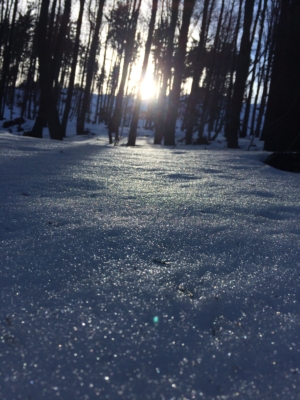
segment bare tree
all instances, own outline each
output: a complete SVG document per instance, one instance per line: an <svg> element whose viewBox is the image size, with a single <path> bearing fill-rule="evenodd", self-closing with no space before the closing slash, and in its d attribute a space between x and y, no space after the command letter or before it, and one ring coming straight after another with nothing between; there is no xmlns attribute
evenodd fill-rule
<svg viewBox="0 0 300 400"><path fill-rule="evenodd" d="M122 107L126 82L130 63L132 59L134 47L134 42L136 33L137 25L141 4L141 0L134 0L131 17L129 23L126 34L126 45L125 49L124 62L123 66L121 79L116 100L116 102L113 114L109 122L108 126L109 142L112 143L112 135L114 132L116 143L119 139L119 128L121 123L122 115Z"/></svg>
<svg viewBox="0 0 300 400"><path fill-rule="evenodd" d="M165 119L166 103L166 96L167 92L168 84L171 80L171 71L173 58L174 44L175 31L178 18L178 12L180 0L172 0L171 9L171 17L170 24L168 28L167 46L163 64L162 83L157 104L157 113L155 119L155 131L154 144L161 144L163 133Z"/></svg>
<svg viewBox="0 0 300 400"><path fill-rule="evenodd" d="M178 114L178 110L180 99L181 86L186 52L186 48L188 39L188 32L191 18L195 4L195 0L184 0L184 4L182 18L182 22L178 42L178 47L174 59L174 76L172 88L169 97L168 108L165 122L164 127L164 134L165 138L164 143L166 145L175 145L175 135L176 123Z"/></svg>
<svg viewBox="0 0 300 400"><path fill-rule="evenodd" d="M101 23L102 23L103 9L106 0L97 0L97 13L95 26L89 53L87 66L85 87L82 101L79 113L77 120L77 125L76 127L78 136L85 133L84 129L85 121L86 114L90 103L90 94L94 71L94 67L99 40L99 34Z"/></svg>
<svg viewBox="0 0 300 400"><path fill-rule="evenodd" d="M238 148L238 139L240 127L240 115L242 108L243 100L249 69L251 59L250 55L251 51L251 40L250 36L255 0L246 0L245 4L244 13L243 33L237 62L237 68L236 75L230 112L227 125L225 131L227 142L229 148Z"/></svg>
<svg viewBox="0 0 300 400"><path fill-rule="evenodd" d="M198 115L197 104L198 97L199 91L199 83L201 75L205 65L203 61L205 52L205 46L207 38L207 34L210 22L209 17L208 8L209 10L210 0L204 0L201 29L199 43L196 52L196 60L193 72L193 78L191 90L187 102L187 109L186 111L187 115L186 130L186 144L191 144L192 140L193 130L196 124Z"/></svg>
<svg viewBox="0 0 300 400"><path fill-rule="evenodd" d="M129 134L128 141L127 145L131 146L135 146L137 128L140 110L142 98L141 87L143 82L146 75L152 40L155 24L156 15L157 11L158 0L152 0L151 16L148 30L148 34L146 43L145 48L145 53L143 62L141 75L140 79L138 92L134 107L130 128Z"/></svg>
<svg viewBox="0 0 300 400"><path fill-rule="evenodd" d="M82 23L85 0L80 0L80 6L79 13L77 21L76 29L76 33L72 58L71 70L69 80L67 91L67 96L66 98L64 111L61 124L61 133L64 138L66 135L66 129L69 115L70 111L73 93L74 87L76 69L77 65L80 40L81 27Z"/></svg>

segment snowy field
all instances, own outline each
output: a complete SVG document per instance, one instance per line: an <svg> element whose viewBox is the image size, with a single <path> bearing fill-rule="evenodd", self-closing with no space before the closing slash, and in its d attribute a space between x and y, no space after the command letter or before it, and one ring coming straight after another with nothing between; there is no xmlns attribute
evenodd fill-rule
<svg viewBox="0 0 300 400"><path fill-rule="evenodd" d="M146 137L139 138L137 147L108 146L106 137L71 138L61 143L0 133L0 400L167 399L229 399L300 399L300 175L276 170L262 163L267 154L260 151L227 150L222 148L178 146L174 148L154 147Z"/></svg>

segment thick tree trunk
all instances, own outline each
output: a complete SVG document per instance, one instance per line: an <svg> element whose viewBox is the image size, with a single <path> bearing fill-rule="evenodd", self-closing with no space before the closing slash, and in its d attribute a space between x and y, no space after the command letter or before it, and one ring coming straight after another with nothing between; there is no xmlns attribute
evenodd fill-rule
<svg viewBox="0 0 300 400"><path fill-rule="evenodd" d="M3 118L5 99L5 89L6 87L9 74L10 63L11 57L11 49L13 44L15 24L16 20L17 9L19 0L14 0L14 4L12 20L10 27L10 31L9 40L7 44L4 48L3 60L1 77L0 86L0 119L4 119Z"/></svg>
<svg viewBox="0 0 300 400"><path fill-rule="evenodd" d="M127 146L133 146L135 145L137 129L139 117L142 98L141 90L141 86L146 75L148 64L154 29L157 10L158 0L152 0L152 6L150 23L149 24L148 35L145 48L145 53L143 63L142 70L137 97L135 103L132 117Z"/></svg>
<svg viewBox="0 0 300 400"><path fill-rule="evenodd" d="M59 117L56 105L55 97L53 92L51 64L50 62L51 58L49 54L50 50L48 45L47 28L49 0L42 0L40 15L37 34L38 35L37 44L37 50L39 61L40 83L41 100L40 101L40 108L36 122L29 136L38 137L42 137L42 130L46 120L47 121L50 137L51 139L62 140Z"/></svg>
<svg viewBox="0 0 300 400"><path fill-rule="evenodd" d="M243 102L243 98L245 90L251 58L250 56L251 52L251 47L250 34L255 0L246 0L244 14L243 34L241 41L240 50L237 62L237 68L233 94L229 119L225 132L227 139L228 148L238 148L238 139L240 127L240 118Z"/></svg>
<svg viewBox="0 0 300 400"><path fill-rule="evenodd" d="M263 133L265 140L264 149L268 151L300 151L300 120L299 116L300 104L300 7L299 0L286 0L281 2L281 12L276 37L274 57L269 96L266 112Z"/></svg>

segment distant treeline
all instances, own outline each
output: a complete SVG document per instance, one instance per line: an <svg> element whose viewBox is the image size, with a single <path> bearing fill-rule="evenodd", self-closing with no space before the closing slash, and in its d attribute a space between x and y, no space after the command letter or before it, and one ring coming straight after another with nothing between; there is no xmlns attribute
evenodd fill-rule
<svg viewBox="0 0 300 400"><path fill-rule="evenodd" d="M31 0L24 2L17 0L0 1L0 119L4 119L4 114L17 121L21 132L24 119L35 120L32 130L23 134L42 138L43 127L48 126L51 139L63 140L70 117L76 118L77 135L86 134L85 122L106 123L110 143L119 139L119 130L123 120L130 126L128 144L134 146L140 112L147 116L147 126L155 131L154 144L174 145L176 124L180 123L186 145L214 141L219 133L225 134L229 148L239 148L239 138L249 136L264 140L266 151L300 151L300 0L152 0L152 4L143 0ZM148 110L141 110L142 99L141 84L151 63L157 90L155 98L148 102ZM91 111L92 95L96 95L96 106Z"/></svg>

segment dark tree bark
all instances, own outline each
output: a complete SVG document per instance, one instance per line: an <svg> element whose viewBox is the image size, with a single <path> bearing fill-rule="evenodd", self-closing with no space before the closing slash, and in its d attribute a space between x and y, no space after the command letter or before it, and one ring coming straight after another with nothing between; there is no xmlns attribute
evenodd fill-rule
<svg viewBox="0 0 300 400"><path fill-rule="evenodd" d="M244 0L239 0L239 7L237 20L235 28L234 36L233 41L233 53L231 69L228 88L226 97L227 97L226 107L225 120L225 137L226 135L226 126L228 125L229 121L231 107L232 101L232 96L234 84L234 75L236 71L237 59L237 55L238 47L237 49L238 41L238 36L239 36L242 13L243 4Z"/></svg>
<svg viewBox="0 0 300 400"><path fill-rule="evenodd" d="M34 125L29 135L35 137L42 137L42 132L46 122L47 122L51 139L62 140L59 117L56 106L56 102L53 90L52 80L53 76L51 68L51 58L49 46L49 39L47 36L48 10L49 6L49 0L42 0L39 23L38 22L37 39L37 51L39 62L40 84L40 109Z"/></svg>
<svg viewBox="0 0 300 400"><path fill-rule="evenodd" d="M251 43L250 36L255 0L246 0L245 5L244 14L243 33L237 63L237 68L230 113L228 123L225 129L225 132L227 139L228 148L238 148L238 139L240 127L240 114L242 109L243 99L251 58L250 56L251 52Z"/></svg>
<svg viewBox="0 0 300 400"><path fill-rule="evenodd" d="M189 26L195 3L195 0L184 0L184 7L182 17L182 23L179 36L178 43L178 48L175 55L174 62L174 78L171 93L170 91L168 107L164 129L164 134L165 138L164 143L166 145L175 145L175 136L176 122L178 113L178 109L180 100L180 95L182 78L184 67Z"/></svg>
<svg viewBox="0 0 300 400"><path fill-rule="evenodd" d="M262 76L263 82L263 89L260 101L259 109L256 123L255 134L254 132L255 137L260 137L260 140L264 140L263 136L261 133L267 100L268 96L270 79L270 75L273 62L274 49L275 41L275 31L277 27L278 23L279 15L279 0L273 6L271 10L271 16L268 28L268 32L265 47L265 56L263 61L264 63L264 72Z"/></svg>
<svg viewBox="0 0 300 400"><path fill-rule="evenodd" d="M260 27L258 37L256 50L252 68L252 75L249 86L249 90L245 110L240 137L246 137L248 133L248 126L249 122L253 91L255 82L257 78L257 68L259 64L261 53L262 38L264 30L265 18L267 7L268 0L264 0L263 8L261 14ZM257 16L256 20L258 20L262 3L262 0L260 0L257 12ZM252 40L254 40L255 26L253 30Z"/></svg>
<svg viewBox="0 0 300 400"><path fill-rule="evenodd" d="M268 93L269 87L270 73L272 62L272 57L270 54L267 58L267 63L266 70L264 67L263 82L263 91L261 97L258 114L257 118L255 131L254 133L255 137L260 137L260 141L264 139L260 136L263 119L267 102Z"/></svg>
<svg viewBox="0 0 300 400"><path fill-rule="evenodd" d="M85 132L84 131L85 119L86 115L90 102L90 93L94 70L95 59L99 41L99 33L102 20L103 10L104 5L106 0L98 0L98 7L95 28L91 44L88 61L87 67L85 88L83 97L77 121L77 134L82 136Z"/></svg>
<svg viewBox="0 0 300 400"><path fill-rule="evenodd" d="M78 56L80 41L80 35L83 15L85 0L80 0L80 6L78 18L76 28L76 34L74 44L73 55L70 74L68 87L67 94L64 111L61 124L61 133L64 138L66 135L66 129L69 115L70 111L74 86L76 69Z"/></svg>
<svg viewBox="0 0 300 400"><path fill-rule="evenodd" d="M224 25L227 25L224 36L221 36L219 54L217 58L214 62L214 73L215 77L213 81L213 85L212 92L210 96L209 114L208 135L208 140L214 141L223 127L225 106L224 95L226 92L226 85L230 62L228 64L226 58L230 57L231 45L228 40L232 27L232 21L234 13L235 0L233 0L229 11L224 15ZM212 131L216 132L212 135Z"/></svg>
<svg viewBox="0 0 300 400"><path fill-rule="evenodd" d="M173 57L174 43L175 31L178 18L178 11L180 0L172 0L171 11L171 18L170 25L168 28L168 38L165 58L163 70L162 85L159 95L157 105L157 112L155 118L155 131L154 144L161 144L163 133L165 117L165 112L166 98L168 83L171 79L171 72Z"/></svg>
<svg viewBox="0 0 300 400"><path fill-rule="evenodd" d="M68 25L70 20L71 6L71 0L65 0L64 13L63 11L62 19L54 51L52 65L52 77L55 89L55 94L56 100L58 97L59 86L58 81L59 75L62 63L62 55L64 51L65 40L68 30Z"/></svg>
<svg viewBox="0 0 300 400"><path fill-rule="evenodd" d="M300 6L299 0L282 0L280 17L276 35L273 66L271 74L271 79L269 97L266 112L263 133L265 140L264 149L268 151L300 151L300 120L299 116L300 104Z"/></svg>
<svg viewBox="0 0 300 400"><path fill-rule="evenodd" d="M2 69L0 85L0 119L3 119L4 106L5 102L5 98L4 94L5 92L5 88L7 84L7 80L9 75L10 62L11 58L11 49L13 44L15 24L16 22L16 18L18 3L19 0L14 0L14 4L12 20L10 27L10 31L8 43L6 44L4 49Z"/></svg>
<svg viewBox="0 0 300 400"><path fill-rule="evenodd" d="M251 122L250 126L249 135L254 137L254 130L257 113L258 107L259 94L262 86L264 73L265 73L264 66L264 64L260 69L257 75L257 87L253 105L252 115L251 118Z"/></svg>
<svg viewBox="0 0 300 400"><path fill-rule="evenodd" d="M98 125L100 122L100 118L101 120L100 113L100 107L102 107L102 102L103 98L102 94L103 90L103 85L105 77L105 66L107 55L108 40L109 36L109 31L105 42L105 43L104 53L100 76L98 76L97 85L98 92L97 95L97 101L96 108L93 122L95 125L98 121Z"/></svg>
<svg viewBox="0 0 300 400"><path fill-rule="evenodd" d="M154 29L157 10L158 0L152 0L152 5L151 16L149 26L147 39L145 49L145 53L143 62L141 75L137 97L135 103L132 117L127 146L133 146L135 145L138 122L141 104L142 99L141 86L145 77L147 70L150 53L151 46Z"/></svg>
<svg viewBox="0 0 300 400"><path fill-rule="evenodd" d="M223 19L224 8L225 4L225 0L222 0L220 12L214 40L214 44L211 50L212 55L211 58L211 63L209 63L208 69L206 73L206 88L203 102L202 106L202 110L198 132L198 138L202 138L206 122L210 104L211 98L211 87L213 80L214 74L216 71L216 62L217 54L220 48L220 35Z"/></svg>

